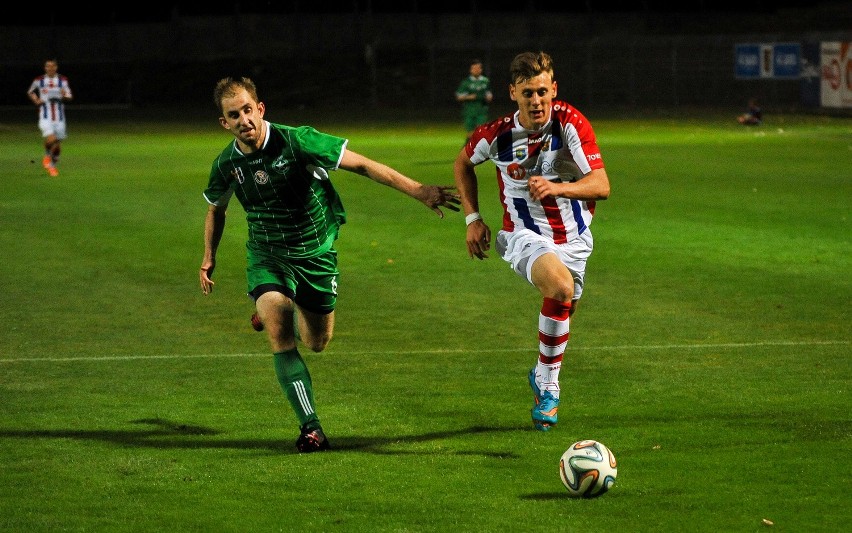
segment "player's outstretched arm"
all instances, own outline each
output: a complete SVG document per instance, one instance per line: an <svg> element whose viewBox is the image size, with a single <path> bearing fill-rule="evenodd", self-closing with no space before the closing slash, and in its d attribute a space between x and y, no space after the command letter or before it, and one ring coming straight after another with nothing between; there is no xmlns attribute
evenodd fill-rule
<svg viewBox="0 0 852 533"><path fill-rule="evenodd" d="M376 182L391 187L416 199L434 211L439 217L443 218L444 214L440 207L444 207L454 211L459 211L460 200L454 186L425 185L404 175L391 167L368 158L350 150L346 150L340 162L340 168L355 173L368 177Z"/></svg>

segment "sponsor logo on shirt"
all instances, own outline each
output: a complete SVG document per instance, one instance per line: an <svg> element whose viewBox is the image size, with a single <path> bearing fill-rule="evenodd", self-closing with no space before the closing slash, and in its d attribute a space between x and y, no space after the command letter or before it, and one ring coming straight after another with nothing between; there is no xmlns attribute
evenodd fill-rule
<svg viewBox="0 0 852 533"><path fill-rule="evenodd" d="M526 170L522 166L517 163L512 163L506 168L506 172L509 177L516 180L524 180L526 177Z"/></svg>
<svg viewBox="0 0 852 533"><path fill-rule="evenodd" d="M254 173L254 180L256 184L263 185L269 183L269 176L265 170L259 170Z"/></svg>

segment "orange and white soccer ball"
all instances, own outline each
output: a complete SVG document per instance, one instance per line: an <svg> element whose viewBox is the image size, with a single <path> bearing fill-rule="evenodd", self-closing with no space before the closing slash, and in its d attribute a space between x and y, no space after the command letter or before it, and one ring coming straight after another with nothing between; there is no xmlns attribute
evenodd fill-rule
<svg viewBox="0 0 852 533"><path fill-rule="evenodd" d="M570 496L580 498L591 498L599 496L607 492L614 485L617 475L617 463L614 455L608 447L596 440L584 440L573 443L562 455L559 464L560 477Z"/></svg>

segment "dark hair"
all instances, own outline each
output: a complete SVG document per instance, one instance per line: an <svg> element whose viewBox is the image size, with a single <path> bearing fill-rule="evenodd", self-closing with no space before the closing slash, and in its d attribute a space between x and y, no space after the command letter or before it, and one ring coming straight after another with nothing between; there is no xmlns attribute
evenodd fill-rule
<svg viewBox="0 0 852 533"><path fill-rule="evenodd" d="M249 77L226 77L219 80L214 88L213 99L214 103L219 111L223 112L222 103L222 99L232 97L237 94L240 90L245 90L255 102L259 101L256 85Z"/></svg>
<svg viewBox="0 0 852 533"><path fill-rule="evenodd" d="M548 72L553 78L553 61L550 55L542 51L536 53L530 52L524 52L515 56L510 65L510 75L511 83L523 82L543 73Z"/></svg>

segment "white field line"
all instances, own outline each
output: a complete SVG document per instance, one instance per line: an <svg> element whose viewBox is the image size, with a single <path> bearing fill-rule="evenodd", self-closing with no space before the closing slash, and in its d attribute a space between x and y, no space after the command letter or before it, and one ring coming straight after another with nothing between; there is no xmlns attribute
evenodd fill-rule
<svg viewBox="0 0 852 533"><path fill-rule="evenodd" d="M568 351L631 351L654 350L699 350L734 349L756 347L787 346L849 345L850 341L841 340L815 341L775 341L730 343L682 344L650 345L629 345L570 347ZM170 359L183 359L202 358L206 359L233 358L270 357L270 352L260 353L213 354L183 354L149 355L95 356L91 356L60 358L53 357L0 359L0 363L102 361L145 360ZM385 356L431 354L527 352L532 348L524 347L522 348L471 349L431 349L425 350L344 352L349 355L372 355Z"/></svg>

